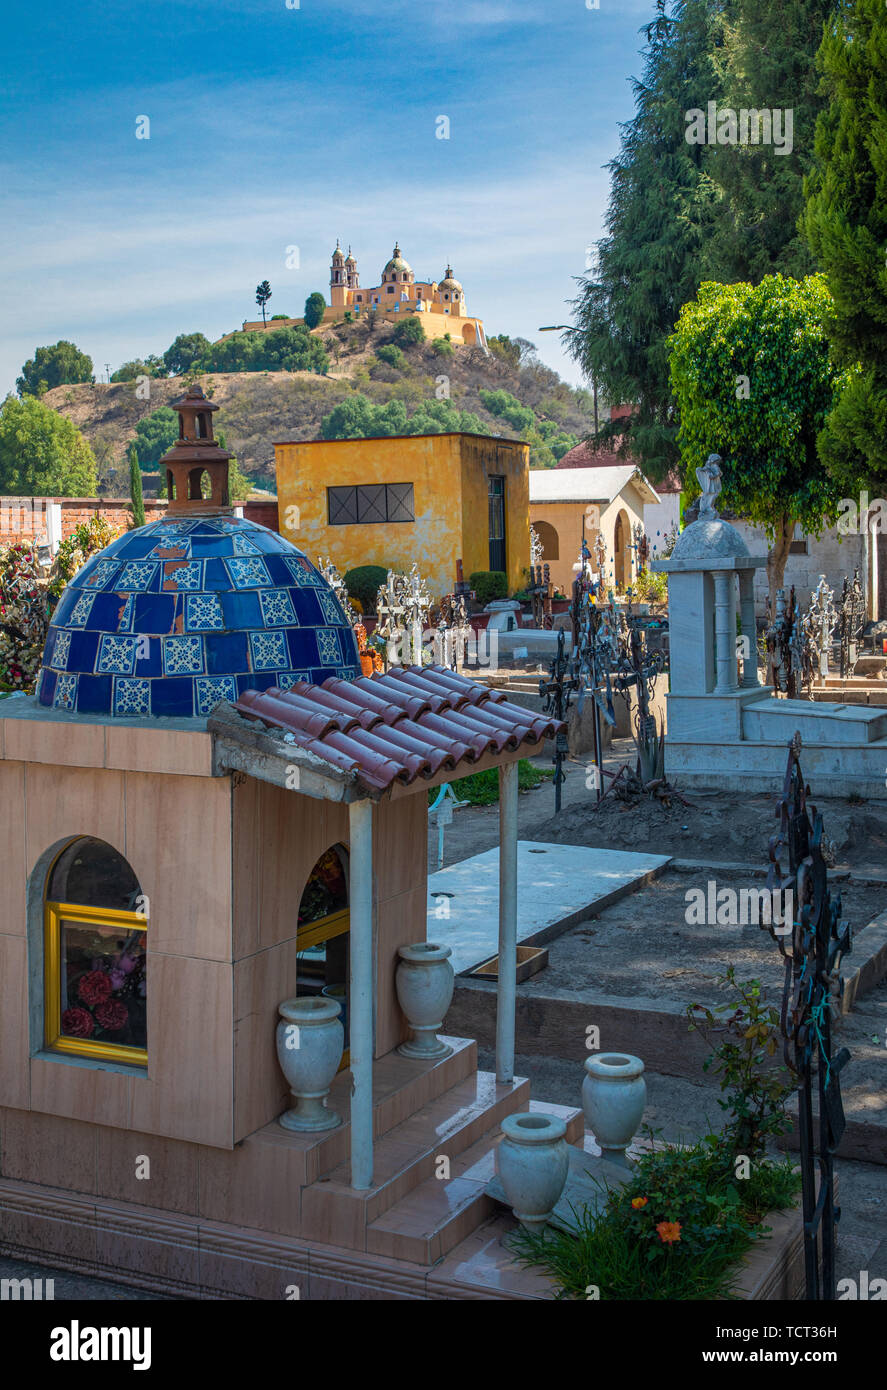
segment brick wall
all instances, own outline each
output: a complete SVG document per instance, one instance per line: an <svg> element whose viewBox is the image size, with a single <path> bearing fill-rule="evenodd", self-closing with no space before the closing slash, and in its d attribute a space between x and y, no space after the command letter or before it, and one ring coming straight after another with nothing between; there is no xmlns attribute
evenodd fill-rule
<svg viewBox="0 0 887 1390"><path fill-rule="evenodd" d="M62 535L65 539L80 525L99 515L115 528L127 529L132 517L123 499L74 498L10 497L2 496L0 500L0 546L45 535L47 529L46 510L51 502L61 506ZM276 500L243 503L245 517L271 529L278 530L278 513ZM144 504L147 523L162 518L166 508L166 501L146 498Z"/></svg>

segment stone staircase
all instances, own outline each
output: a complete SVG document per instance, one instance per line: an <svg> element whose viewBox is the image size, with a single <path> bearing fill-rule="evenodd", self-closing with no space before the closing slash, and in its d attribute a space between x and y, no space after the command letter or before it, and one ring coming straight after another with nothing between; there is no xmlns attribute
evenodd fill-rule
<svg viewBox="0 0 887 1390"><path fill-rule="evenodd" d="M567 1121L567 1142L582 1144L584 1129L581 1110L530 1103L530 1083L521 1077L500 1085L493 1073L476 1070L476 1042L449 1038L453 1053L437 1063L418 1063L391 1053L374 1066L374 1180L372 1188L360 1192L350 1186L350 1073L342 1072L331 1089L329 1103L344 1119L336 1130L304 1135L285 1131L275 1122L246 1141L246 1146L285 1148L289 1182L298 1185L298 1235L301 1240L429 1267L443 1258L493 1216L498 1208L485 1189L493 1173L501 1120L511 1113L529 1110L558 1114Z"/></svg>

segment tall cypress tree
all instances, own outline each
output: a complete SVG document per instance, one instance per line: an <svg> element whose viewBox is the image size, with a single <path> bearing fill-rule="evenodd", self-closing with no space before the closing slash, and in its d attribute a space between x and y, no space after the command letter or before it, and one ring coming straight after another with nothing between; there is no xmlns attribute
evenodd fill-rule
<svg viewBox="0 0 887 1390"><path fill-rule="evenodd" d="M135 444L131 443L128 452L130 475L130 493L134 527L140 527L146 525L146 518L143 497L142 475Z"/></svg>
<svg viewBox="0 0 887 1390"><path fill-rule="evenodd" d="M623 128L620 153L608 166L612 176L606 235L598 244L597 270L580 282L580 292L573 304L575 323L568 340L570 352L611 403L632 403L634 414L602 430L604 438L622 433L621 447L630 451L656 480L678 463L677 426L669 388L667 342L683 304L693 298L700 280L700 254L707 236L715 204L715 192L704 170L705 146L687 143L686 113L721 95L713 54L719 40L720 20L735 0L678 0L667 10L670 0L656 0L657 18L643 29L646 42L643 76L634 82L636 114Z"/></svg>
<svg viewBox="0 0 887 1390"><path fill-rule="evenodd" d="M850 490L862 485L882 486L887 480L887 8L882 0L845 0L824 38L819 57L830 105L817 124L816 164L807 182L806 231L815 254L819 257L835 302L831 336L835 355L846 368L845 384L818 440L820 455L833 475Z"/></svg>
<svg viewBox="0 0 887 1390"><path fill-rule="evenodd" d="M726 282L745 281L756 285L766 274L781 273L800 279L816 270L815 259L799 225L804 209L803 179L813 164L816 120L827 104L815 63L826 21L834 14L838 0L739 0L734 14L722 17L722 46L714 52L721 82L723 106L736 110L778 110L781 147L775 143L718 144L709 149L705 167L718 188L718 205L704 253L702 278ZM791 139L786 139L788 120L791 124Z"/></svg>

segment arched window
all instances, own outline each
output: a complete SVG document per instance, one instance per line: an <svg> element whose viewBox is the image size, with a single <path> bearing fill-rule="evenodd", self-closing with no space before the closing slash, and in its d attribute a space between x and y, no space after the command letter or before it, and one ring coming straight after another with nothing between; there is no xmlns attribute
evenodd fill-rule
<svg viewBox="0 0 887 1390"><path fill-rule="evenodd" d="M342 1005L342 1020L345 1031L345 1050L342 1061L342 1067L349 1065L348 1029L349 932L350 926L347 850L341 845L335 845L326 851L315 864L303 891L299 906L297 933L297 996L325 995L336 999Z"/></svg>
<svg viewBox="0 0 887 1390"><path fill-rule="evenodd" d="M66 846L57 857L47 878L44 906L44 1038L47 1049L63 1053L143 1066L147 1065L147 904L131 866L110 844L90 837L79 837Z"/></svg>
<svg viewBox="0 0 887 1390"><path fill-rule="evenodd" d="M546 521L533 519L533 524L542 548L542 557L543 561L559 560L559 535L553 525Z"/></svg>
<svg viewBox="0 0 887 1390"><path fill-rule="evenodd" d="M176 500L176 489L172 471L167 468L167 497L168 501L172 501Z"/></svg>

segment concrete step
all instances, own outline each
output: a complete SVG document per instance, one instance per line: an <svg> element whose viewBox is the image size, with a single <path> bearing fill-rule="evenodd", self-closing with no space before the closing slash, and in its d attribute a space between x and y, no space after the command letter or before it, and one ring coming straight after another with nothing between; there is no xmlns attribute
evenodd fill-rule
<svg viewBox="0 0 887 1390"><path fill-rule="evenodd" d="M393 1051L373 1064L373 1104L374 1136L377 1140L424 1105L443 1095L458 1083L474 1076L477 1064L477 1045L472 1039L446 1037L453 1050L447 1058L425 1063L402 1057ZM318 1133L297 1133L285 1129L275 1120L247 1138L240 1147L245 1151L259 1150L270 1146L287 1149L289 1170L293 1183L304 1188L347 1160L350 1152L351 1071L346 1068L333 1081L327 1106L341 1116L343 1123L336 1128Z"/></svg>
<svg viewBox="0 0 887 1390"><path fill-rule="evenodd" d="M747 705L742 712L743 738L767 741L788 741L797 729L804 744L861 746L869 744L887 737L887 710L865 706L797 700L780 700L771 698Z"/></svg>
<svg viewBox="0 0 887 1390"><path fill-rule="evenodd" d="M455 1160L507 1115L526 1108L529 1103L529 1082L522 1078L500 1085L492 1073L481 1071L461 1082L382 1136L374 1146L374 1180L372 1188L361 1192L350 1186L350 1162L346 1159L301 1192L301 1232L304 1237L358 1250L367 1250L367 1229L396 1203L401 1201L434 1175L438 1159L449 1158L451 1171Z"/></svg>
<svg viewBox="0 0 887 1390"><path fill-rule="evenodd" d="M451 1164L449 1178L428 1178L367 1227L367 1252L429 1265L439 1260L495 1213L496 1203L485 1189L495 1170L495 1150L502 1136L499 1123L489 1129ZM582 1146L584 1134L584 1118L581 1110L532 1100L528 1106L530 1113L556 1116L566 1121L566 1142Z"/></svg>

